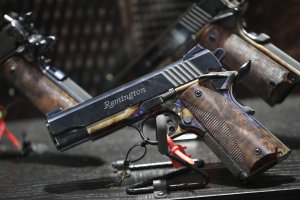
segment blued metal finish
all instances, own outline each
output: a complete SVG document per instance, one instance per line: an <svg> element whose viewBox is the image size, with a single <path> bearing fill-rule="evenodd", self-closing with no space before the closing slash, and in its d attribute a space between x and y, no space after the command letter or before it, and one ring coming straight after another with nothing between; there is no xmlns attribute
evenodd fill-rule
<svg viewBox="0 0 300 200"><path fill-rule="evenodd" d="M53 138L66 131L76 131L78 129L83 128L93 123L112 116L112 115L149 99L165 93L170 90L190 82L198 78L203 74L208 72L210 68L216 69L221 67L221 65L216 57L209 51L207 49L199 48L199 52L190 58L184 61L178 61L160 70L155 71L136 80L85 102L75 107L64 112L48 115L47 120L48 127Z"/></svg>
<svg viewBox="0 0 300 200"><path fill-rule="evenodd" d="M159 37L154 41L146 49L115 76L117 82L120 77L124 76L130 70L131 74L135 77L139 77L144 74L151 71L160 64L164 59L171 57L175 60L196 43L195 39L198 32L218 14L220 10L223 10L227 8L223 1L217 0L204 0L193 4L186 12L181 15L175 23L172 23L170 27ZM177 54L175 59L175 52L177 51L181 49L181 52Z"/></svg>

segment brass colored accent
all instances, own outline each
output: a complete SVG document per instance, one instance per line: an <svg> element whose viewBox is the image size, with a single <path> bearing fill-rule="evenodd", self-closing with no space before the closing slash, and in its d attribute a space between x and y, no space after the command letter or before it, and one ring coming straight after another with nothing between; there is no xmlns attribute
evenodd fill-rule
<svg viewBox="0 0 300 200"><path fill-rule="evenodd" d="M133 114L137 111L138 107L138 105L135 105L135 106L125 109L125 110L115 114L108 118L103 119L88 126L87 125L87 130L90 135L91 135L96 132L96 131L101 130L121 121L127 119Z"/></svg>
<svg viewBox="0 0 300 200"><path fill-rule="evenodd" d="M239 36L251 45L256 48L263 53L267 55L283 67L294 73L298 76L300 76L300 71L299 71L295 68L283 60L281 59L269 50L262 45L257 43L246 36L242 29L241 25L238 25L236 29L232 31ZM205 26L204 25L203 31L197 33L197 38L201 38L205 36L214 29L218 29L217 26L209 24Z"/></svg>
<svg viewBox="0 0 300 200"><path fill-rule="evenodd" d="M198 83L198 79L193 81L183 85L176 88L175 89L176 92L179 93L184 91L191 86L197 83Z"/></svg>
<svg viewBox="0 0 300 200"><path fill-rule="evenodd" d="M249 43L250 38L245 39L235 33L238 30L230 30L218 25L210 25L205 27L205 30L198 34L198 39L203 45L212 50L220 47L225 49L226 55L222 62L227 70L237 70L243 64L249 60L251 60L251 68L249 72L241 81L247 84L245 85L254 92L258 94L268 103L272 106L279 103L284 99L295 84L295 81L289 78L290 70L289 72L286 64L283 60L281 63L277 62L277 57L273 59L271 55L272 53L264 47L252 41Z"/></svg>
<svg viewBox="0 0 300 200"><path fill-rule="evenodd" d="M256 48L270 57L285 68L294 73L298 76L300 76L300 71L299 71L295 68L283 60L281 59L269 50L262 45L255 42L248 37L243 33L241 25L238 25L237 30L238 35L250 44Z"/></svg>
<svg viewBox="0 0 300 200"><path fill-rule="evenodd" d="M185 116L189 116L193 117L193 114L187 109L185 108L181 110L181 116L183 117Z"/></svg>

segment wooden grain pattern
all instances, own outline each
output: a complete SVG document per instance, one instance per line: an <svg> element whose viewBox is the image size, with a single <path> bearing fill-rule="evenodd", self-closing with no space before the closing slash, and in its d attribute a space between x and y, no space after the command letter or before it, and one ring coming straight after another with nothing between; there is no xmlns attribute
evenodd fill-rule
<svg viewBox="0 0 300 200"><path fill-rule="evenodd" d="M267 102L271 105L279 104L284 99L295 84L292 80L289 79L289 71L284 68L278 63L271 59L262 52L251 45L234 33L220 26L215 26L213 25L206 28L206 30L201 33L199 37L199 42L211 50L220 47L226 51L226 55L224 60L225 68L229 70L236 70L244 63L249 60L251 60L251 68L249 73L243 79L244 83L253 91L258 94ZM212 39L212 34L215 37Z"/></svg>
<svg viewBox="0 0 300 200"><path fill-rule="evenodd" d="M124 110L109 117L94 123L88 126L87 125L87 130L90 135L101 134L101 130L108 129L110 128L108 127L116 127L117 124L119 124L123 123L121 122L126 120L136 112L138 108L137 104L136 106L130 107Z"/></svg>
<svg viewBox="0 0 300 200"><path fill-rule="evenodd" d="M130 128L124 129L117 133L108 136L89 145L81 145L65 153L58 152L48 137L44 137L47 133L44 124L44 119L35 119L7 123L11 130L20 138L23 131L29 133L38 132L42 134L28 134L29 139L36 144L44 144L49 148L43 153L33 153L26 157L20 158L0 159L0 199L127 199L138 199L143 200L154 199L153 194L133 195L127 195L125 187L139 181L148 179L164 173L170 169L163 169L132 171L131 176L124 181L122 187L112 187L112 183L118 184L118 180L111 166L111 162L125 158L126 151L134 144L140 141L140 136ZM256 108L258 118L266 124L287 144L293 149L291 156L284 162L276 166L263 175L258 177L248 186L241 185L224 166L222 163L212 164L219 161L202 141L189 140L180 142L183 146L188 146L188 150L194 158L202 158L206 164L206 169L210 178L210 182L207 188L187 191L171 191L166 199L201 199L214 200L218 199L251 200L274 200L299 199L300 185L300 137L299 133L300 127L298 118L300 109L299 96L290 96L283 104L272 109L258 98L248 99L247 103ZM159 155L155 146L149 146L147 155L141 163L164 161L168 158ZM184 181L197 181L198 176L192 173L177 177Z"/></svg>
<svg viewBox="0 0 300 200"><path fill-rule="evenodd" d="M78 104L78 102L66 93L53 82L34 67L23 59L18 57L14 57L7 60L1 67L1 73L7 81L8 81L15 87L24 95L44 114L45 114L57 108L67 109L74 106Z"/></svg>
<svg viewBox="0 0 300 200"><path fill-rule="evenodd" d="M204 140L207 144L214 152L227 166L235 176L240 176L240 173L244 172L250 177L259 171L264 171L276 163L284 159L289 155L290 151L287 147L251 116L246 113L240 108L237 105L228 91L220 93L199 85L200 84L195 84L185 91L180 97L186 107L194 116L194 117L204 125L208 131L204 136ZM202 95L198 98L195 94L196 91L201 91ZM255 153L256 148L260 150L260 153Z"/></svg>

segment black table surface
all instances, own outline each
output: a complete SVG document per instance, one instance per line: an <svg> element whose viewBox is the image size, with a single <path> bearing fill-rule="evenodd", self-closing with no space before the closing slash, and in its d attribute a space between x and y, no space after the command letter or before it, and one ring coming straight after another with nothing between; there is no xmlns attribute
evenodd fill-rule
<svg viewBox="0 0 300 200"><path fill-rule="evenodd" d="M124 159L127 150L134 144L141 141L139 135L133 128L125 128L106 137L93 142L88 142L62 153L56 150L45 128L44 119L32 119L10 122L8 124L9 129L18 136L25 133L32 143L34 151L25 157L11 157L6 147L10 145L4 137L0 144L0 199L10 199L14 198L29 199L154 199L153 194L131 195L126 195L126 186L142 180L165 173L166 169L132 171L130 177L125 179L121 187L117 187L119 180L111 165L113 161ZM243 186L235 179L203 142L199 141L187 141L182 143L188 146L188 152L192 154L193 158L200 158L206 161L205 167L210 177L210 182L206 188L186 191L179 191L169 192L167 198L179 199L188 198L219 199L300 199L300 113L300 95L292 95L280 105L271 108L261 100L255 98L242 101L256 110L256 118L260 121L288 146L293 150L290 157L286 160L268 171L249 185ZM167 161L166 157L158 154L156 147L152 146L148 150L147 156L140 163ZM193 175L187 174L187 179ZM135 154L141 153L136 150Z"/></svg>

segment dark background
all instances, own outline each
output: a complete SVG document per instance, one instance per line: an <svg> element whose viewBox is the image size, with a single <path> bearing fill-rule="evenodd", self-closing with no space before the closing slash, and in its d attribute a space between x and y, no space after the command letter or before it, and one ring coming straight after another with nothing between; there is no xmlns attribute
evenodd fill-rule
<svg viewBox="0 0 300 200"><path fill-rule="evenodd" d="M33 11L34 21L41 32L46 35L50 34L59 37L53 52L53 58L56 65L62 69L73 79L93 95L101 94L109 82L106 75L122 68L157 36L182 12L187 8L192 1L188 0L108 0L104 1L92 0L21 0L0 0L0 13L11 11L22 13ZM126 195L125 186L166 172L164 170L137 171L132 173L131 177L125 180L122 187L114 187L119 182L111 167L111 162L124 158L129 148L141 139L134 129L127 128L119 131L93 143L88 142L66 152L61 153L56 150L49 137L43 119L28 119L12 121L14 119L42 116L30 103L22 100L9 110L8 121L8 128L20 139L23 134L27 134L27 139L32 142L34 151L26 157L5 158L5 147L11 147L5 136L6 143L1 143L0 176L0 199L136 199L154 199L152 194L133 196ZM200 158L205 160L208 172L211 179L209 187L202 190L171 192L169 198L177 198L232 199L299 199L300 184L299 137L299 114L300 108L299 95L291 95L281 105L271 108L259 98L248 99L244 103L249 105L257 111L255 117L260 121L275 135L293 150L291 156L283 163L273 168L248 188L242 187L224 167L217 158L202 142L188 141L182 145L187 145L194 158ZM250 7L245 16L250 30L257 32L264 32L272 37L272 42L300 61L299 41L300 21L299 15L300 1L292 0L251 0ZM150 162L165 161L166 158L158 154L156 147L151 146L143 162ZM0 90L0 101L8 101L7 95L8 87L1 81Z"/></svg>
<svg viewBox="0 0 300 200"><path fill-rule="evenodd" d="M14 11L23 14L27 12L33 12L33 19L39 31L44 35L53 35L57 36L57 42L53 50L53 58L55 65L61 69L93 96L103 93L109 85L113 77L114 73L126 66L127 63L136 56L192 3L194 0L125 0L113 0L107 1L91 0L87 1L83 0L49 0L45 1L35 0L0 0L0 13L2 14ZM300 53L299 49L300 21L299 15L300 9L300 2L295 0L286 1L282 0L251 0L248 11L245 16L249 30L256 32L263 32L271 36L273 43L298 60L300 60ZM28 102L21 100L21 102L17 103L11 111L8 117L11 119L40 116L38 111ZM12 100L8 98L8 86L1 80L0 93L0 102L6 103Z"/></svg>

